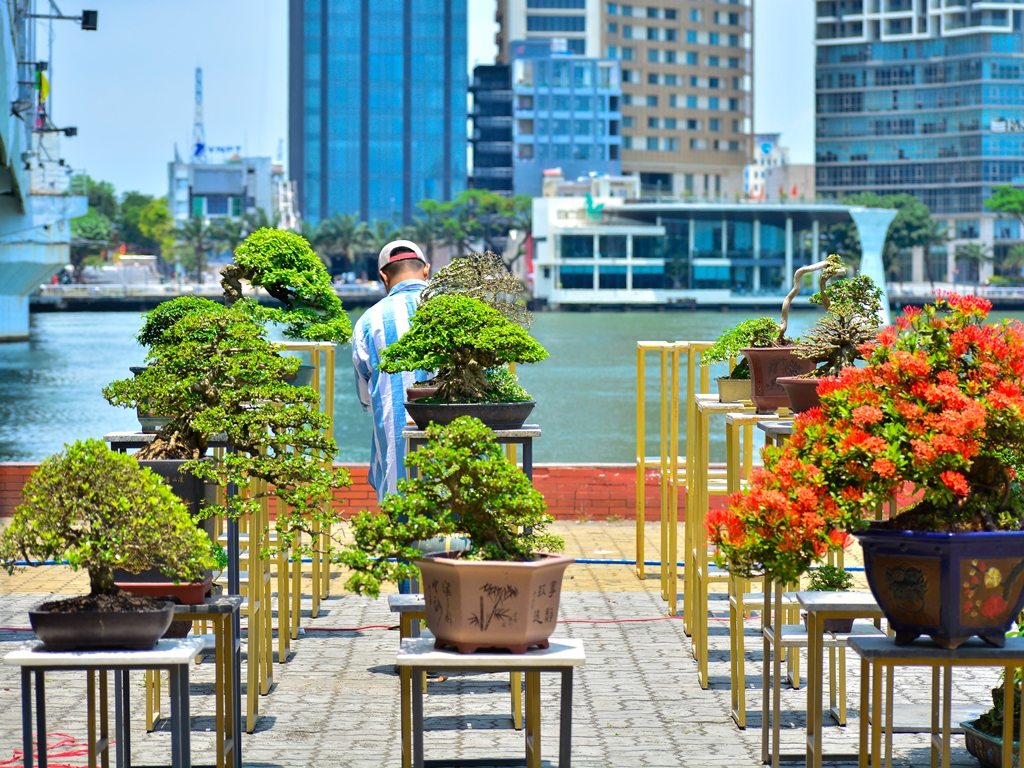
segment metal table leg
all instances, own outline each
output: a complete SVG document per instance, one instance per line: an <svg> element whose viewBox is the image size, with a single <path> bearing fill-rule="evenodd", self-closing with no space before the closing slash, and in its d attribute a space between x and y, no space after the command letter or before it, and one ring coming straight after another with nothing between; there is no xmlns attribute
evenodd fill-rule
<svg viewBox="0 0 1024 768"><path fill-rule="evenodd" d="M558 764L559 768L570 768L571 762L572 699L574 669L571 667L562 671L561 678L560 724L559 747L559 757Z"/></svg>
<svg viewBox="0 0 1024 768"><path fill-rule="evenodd" d="M423 741L423 689L421 669L411 666L410 670L412 681L412 758L413 768L424 768Z"/></svg>
<svg viewBox="0 0 1024 768"><path fill-rule="evenodd" d="M32 705L31 701L32 689L32 671L27 667L22 667L21 674L22 712L23 746L23 763L26 768L33 768L33 741L32 718Z"/></svg>
<svg viewBox="0 0 1024 768"><path fill-rule="evenodd" d="M169 669L171 693L171 742L172 764L173 768L191 768L190 745L189 669L187 664L180 664Z"/></svg>
<svg viewBox="0 0 1024 768"><path fill-rule="evenodd" d="M115 727L114 731L116 742L116 768L127 768L131 765L130 748L130 707L128 682L129 674L127 670L114 669Z"/></svg>

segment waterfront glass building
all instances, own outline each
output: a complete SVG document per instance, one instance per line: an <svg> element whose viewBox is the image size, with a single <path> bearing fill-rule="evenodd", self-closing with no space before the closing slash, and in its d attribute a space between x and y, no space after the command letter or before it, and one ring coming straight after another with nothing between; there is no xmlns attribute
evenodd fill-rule
<svg viewBox="0 0 1024 768"><path fill-rule="evenodd" d="M315 223L336 213L357 214L364 220L385 219L397 224L409 222L422 198L451 199L465 188L467 171L467 0L290 0L289 63L289 163L304 220Z"/></svg>
<svg viewBox="0 0 1024 768"><path fill-rule="evenodd" d="M851 220L849 207L831 204L728 204L630 201L614 198L551 197L535 199L533 209L534 266L534 296L553 305L662 305L675 303L775 305L792 284L794 270L823 256L815 248L822 227Z"/></svg>
<svg viewBox="0 0 1024 768"><path fill-rule="evenodd" d="M1013 0L821 0L816 3L816 183L818 196L835 197L866 190L881 194L911 193L948 222L952 239L964 241L978 239L999 249L1020 236L983 207L996 185L1024 184L1024 40L1022 36L1023 1ZM945 279L948 264L941 258L933 279ZM954 268L951 244L948 271Z"/></svg>

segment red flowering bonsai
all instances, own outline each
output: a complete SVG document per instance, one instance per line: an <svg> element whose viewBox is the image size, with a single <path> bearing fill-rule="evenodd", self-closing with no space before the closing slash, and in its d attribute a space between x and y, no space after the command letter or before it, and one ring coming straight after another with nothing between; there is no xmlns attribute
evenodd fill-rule
<svg viewBox="0 0 1024 768"><path fill-rule="evenodd" d="M912 491L914 506L882 525L905 530L952 532L1021 529L1024 522L1024 500L1015 473L1024 453L1024 325L1015 320L985 325L991 304L983 298L950 294L921 309L911 308L859 350L867 361L866 368L845 367L836 378L819 383L821 406L796 416L791 440L781 448L765 447L763 470L755 472L749 488L731 496L728 509L711 512L706 520L710 538L719 549L719 560L745 575L764 571L783 582L793 582L817 560L849 543L849 533L866 525L865 516L901 492Z"/></svg>

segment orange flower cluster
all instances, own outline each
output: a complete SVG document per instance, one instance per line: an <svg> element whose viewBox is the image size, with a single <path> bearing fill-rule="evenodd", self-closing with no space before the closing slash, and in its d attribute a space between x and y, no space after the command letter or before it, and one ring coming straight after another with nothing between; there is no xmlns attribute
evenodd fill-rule
<svg viewBox="0 0 1024 768"><path fill-rule="evenodd" d="M743 574L764 571L784 581L793 581L829 551L847 543L847 532L861 527L866 516L908 484L923 492L921 499L954 515L972 491L969 479L971 466L980 456L1008 463L1008 457L1024 454L1024 327L1018 321L984 324L992 305L983 298L948 294L922 309L911 308L861 349L868 363L864 368L846 367L837 378L823 379L817 388L822 406L796 416L791 440L782 448L765 448L765 470L755 473L749 488L731 496L728 508L707 516L708 535L719 548L720 560Z"/></svg>

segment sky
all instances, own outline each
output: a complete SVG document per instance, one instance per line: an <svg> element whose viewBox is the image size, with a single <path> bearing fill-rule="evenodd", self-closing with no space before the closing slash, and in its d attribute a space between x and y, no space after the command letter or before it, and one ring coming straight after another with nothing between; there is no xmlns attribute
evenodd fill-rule
<svg viewBox="0 0 1024 768"><path fill-rule="evenodd" d="M82 31L75 22L55 22L51 74L53 121L59 126L77 126L78 137L61 139L63 154L73 169L113 182L118 191L135 190L162 196L167 192L167 162L173 159L174 144L187 156L193 122L195 67L203 67L203 112L207 146L241 146L243 154L277 157L282 146L287 159L287 0L79 0L99 12L98 31ZM754 127L756 132L782 132L794 163L813 162L813 0L754 0ZM469 0L469 65L494 62L494 0ZM80 10L65 0L60 7L69 15ZM41 23L38 40L45 47L46 25Z"/></svg>

